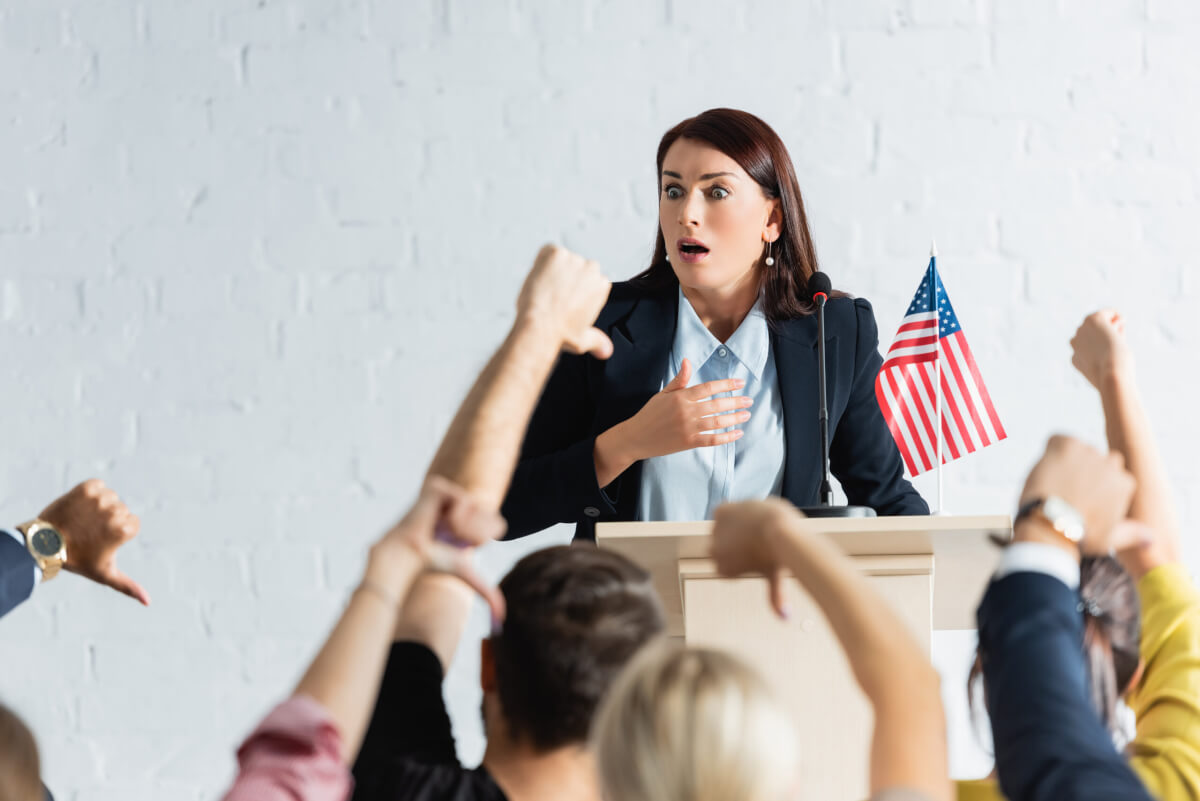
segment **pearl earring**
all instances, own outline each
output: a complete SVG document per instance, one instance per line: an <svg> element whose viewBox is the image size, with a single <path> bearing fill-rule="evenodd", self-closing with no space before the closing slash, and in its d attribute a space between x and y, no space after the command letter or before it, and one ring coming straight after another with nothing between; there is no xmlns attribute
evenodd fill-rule
<svg viewBox="0 0 1200 801"><path fill-rule="evenodd" d="M765 261L766 266L770 267L775 265L775 260L771 254L772 248L772 242L768 240L768 244L767 255Z"/></svg>

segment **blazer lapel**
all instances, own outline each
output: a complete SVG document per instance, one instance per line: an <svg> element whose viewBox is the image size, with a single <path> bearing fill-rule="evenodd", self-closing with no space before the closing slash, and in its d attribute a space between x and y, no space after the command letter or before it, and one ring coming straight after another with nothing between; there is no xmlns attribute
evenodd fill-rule
<svg viewBox="0 0 1200 801"><path fill-rule="evenodd" d="M639 299L627 315L615 321L608 331L614 345L613 356L604 364L603 395L597 405L597 434L635 415L651 396L660 390L667 358L674 338L677 316L677 290L644 295Z"/></svg>
<svg viewBox="0 0 1200 801"><path fill-rule="evenodd" d="M660 390L670 348L674 338L677 318L677 288L667 292L648 293L638 299L627 315L616 320L607 330L615 346L613 354L602 366L603 377L599 384L601 388L597 402L594 433L598 434L635 415L655 393ZM607 490L618 511L617 519L632 520L636 517L641 485L641 462L636 462Z"/></svg>
<svg viewBox="0 0 1200 801"><path fill-rule="evenodd" d="M818 415L819 405L817 333L818 327L815 315L786 321L773 330L771 337L784 417L785 446L785 464L782 495L798 506L810 505L817 502L822 467ZM835 341L826 331L828 349ZM830 366L836 362L832 350L829 355ZM833 375L830 370L829 381L832 396Z"/></svg>

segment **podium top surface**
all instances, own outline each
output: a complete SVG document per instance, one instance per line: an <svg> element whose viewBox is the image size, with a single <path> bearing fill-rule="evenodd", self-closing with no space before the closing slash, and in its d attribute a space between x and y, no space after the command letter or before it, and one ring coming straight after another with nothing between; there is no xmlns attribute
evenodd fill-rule
<svg viewBox="0 0 1200 801"><path fill-rule="evenodd" d="M933 629L974 629L975 609L1000 554L989 534L1008 535L1012 528L1009 515L984 515L980 516L905 516L866 518L810 518L811 522L851 557L932 555L934 559ZM689 522L633 522L596 524L597 545L620 552L652 573L670 619L682 614L682 601L679 590L679 560L708 558L712 521Z"/></svg>

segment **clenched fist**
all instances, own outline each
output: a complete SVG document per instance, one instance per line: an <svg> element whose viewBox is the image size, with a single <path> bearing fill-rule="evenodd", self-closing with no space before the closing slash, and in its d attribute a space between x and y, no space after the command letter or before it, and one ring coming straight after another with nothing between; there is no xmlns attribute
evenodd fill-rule
<svg viewBox="0 0 1200 801"><path fill-rule="evenodd" d="M590 353L600 359L609 358L613 347L609 337L593 325L608 297L612 284L601 272L597 264L563 248L548 244L541 249L519 295L517 303L518 315L550 328L561 341L563 349L572 353Z"/></svg>
<svg viewBox="0 0 1200 801"><path fill-rule="evenodd" d="M117 549L135 537L140 529L140 521L119 498L116 492L108 488L100 479L91 479L78 485L46 507L38 517L57 529L63 537L66 549L65 569L130 596L145 605L149 605L149 597L145 590L116 566Z"/></svg>
<svg viewBox="0 0 1200 801"><path fill-rule="evenodd" d="M1094 313L1085 318L1070 343L1073 351L1072 363L1096 389L1103 389L1105 381L1112 378L1125 378L1132 369L1132 359L1124 334L1124 320L1116 310L1106 309Z"/></svg>

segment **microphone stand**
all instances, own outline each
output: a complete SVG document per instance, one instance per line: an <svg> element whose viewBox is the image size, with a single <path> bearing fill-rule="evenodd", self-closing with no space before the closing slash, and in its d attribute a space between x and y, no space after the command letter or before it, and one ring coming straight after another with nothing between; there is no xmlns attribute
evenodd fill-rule
<svg viewBox="0 0 1200 801"><path fill-rule="evenodd" d="M824 317L827 294L823 292L816 292L813 298L817 305L818 332L819 390L819 421L822 464L822 479L820 487L820 506L801 507L800 511L807 517L832 518L851 518L876 517L875 510L869 507L833 505L829 451L825 333L825 322Z"/></svg>

